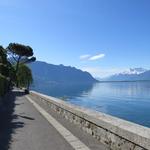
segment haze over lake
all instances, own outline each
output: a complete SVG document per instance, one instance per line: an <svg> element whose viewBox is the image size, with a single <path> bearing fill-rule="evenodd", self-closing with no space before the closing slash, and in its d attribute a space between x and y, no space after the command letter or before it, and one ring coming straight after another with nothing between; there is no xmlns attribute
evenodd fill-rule
<svg viewBox="0 0 150 150"><path fill-rule="evenodd" d="M141 82L108 82L92 84L84 85L50 85L49 88L44 89L44 88L37 90L39 91L49 95L61 98L73 104L74 104L95 110L109 114L123 119L149 127L150 127L150 81Z"/></svg>

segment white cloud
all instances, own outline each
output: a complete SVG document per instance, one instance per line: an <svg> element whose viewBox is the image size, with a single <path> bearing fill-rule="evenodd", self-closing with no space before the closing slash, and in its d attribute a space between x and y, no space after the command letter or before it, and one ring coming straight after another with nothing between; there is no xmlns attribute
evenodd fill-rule
<svg viewBox="0 0 150 150"><path fill-rule="evenodd" d="M93 56L88 59L90 60L97 60L102 58L105 57L105 54L100 54Z"/></svg>
<svg viewBox="0 0 150 150"><path fill-rule="evenodd" d="M106 54L99 54L91 56L90 54L84 54L86 55L82 55L78 58L80 58L80 60L84 60L91 61L100 59L106 56L104 55Z"/></svg>
<svg viewBox="0 0 150 150"><path fill-rule="evenodd" d="M81 55L80 58L80 60L85 60L89 59L91 55L87 54L83 55Z"/></svg>

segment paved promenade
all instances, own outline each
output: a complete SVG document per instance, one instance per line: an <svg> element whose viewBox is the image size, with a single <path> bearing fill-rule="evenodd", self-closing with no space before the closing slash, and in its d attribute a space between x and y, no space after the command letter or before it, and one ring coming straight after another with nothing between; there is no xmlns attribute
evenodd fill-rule
<svg viewBox="0 0 150 150"><path fill-rule="evenodd" d="M104 145L100 143L91 136L89 134L85 133L76 126L68 122L56 113L52 111L47 111L42 104L38 103L38 100L31 96L27 96L23 93L18 91L14 91L10 97L12 100L11 110L7 113L9 113L8 117L5 121L6 126L1 126L4 128L3 132L0 137L0 150L7 150L5 149L14 150L105 150L107 149Z"/></svg>

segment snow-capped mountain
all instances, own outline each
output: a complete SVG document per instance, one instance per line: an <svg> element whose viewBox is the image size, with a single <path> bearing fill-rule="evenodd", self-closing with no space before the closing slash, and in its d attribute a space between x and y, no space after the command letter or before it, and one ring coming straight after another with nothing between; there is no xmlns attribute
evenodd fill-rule
<svg viewBox="0 0 150 150"><path fill-rule="evenodd" d="M142 68L131 68L121 73L118 74L140 74L145 72L149 70Z"/></svg>
<svg viewBox="0 0 150 150"><path fill-rule="evenodd" d="M129 81L144 80L150 80L150 70L149 70L142 68L131 68L127 70L117 74L115 74L107 78L103 79L100 80L102 81Z"/></svg>

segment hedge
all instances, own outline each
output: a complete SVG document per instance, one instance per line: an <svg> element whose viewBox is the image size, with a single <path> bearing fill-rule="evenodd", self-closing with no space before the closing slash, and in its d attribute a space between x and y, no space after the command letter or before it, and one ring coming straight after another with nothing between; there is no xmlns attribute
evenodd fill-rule
<svg viewBox="0 0 150 150"><path fill-rule="evenodd" d="M0 74L0 97L4 96L7 92L8 90L8 88L9 82L7 78Z"/></svg>
<svg viewBox="0 0 150 150"><path fill-rule="evenodd" d="M9 70L7 66L7 65L2 64L1 62L0 64L0 71L1 75L8 77L9 75Z"/></svg>

